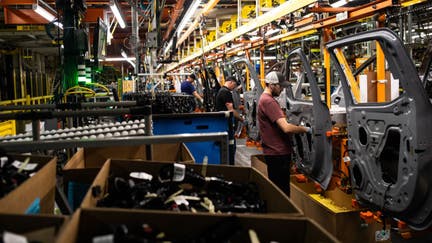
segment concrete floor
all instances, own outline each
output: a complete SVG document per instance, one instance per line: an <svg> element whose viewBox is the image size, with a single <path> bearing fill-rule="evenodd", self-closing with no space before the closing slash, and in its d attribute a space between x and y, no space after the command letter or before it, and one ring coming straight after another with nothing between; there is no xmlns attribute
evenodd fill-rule
<svg viewBox="0 0 432 243"><path fill-rule="evenodd" d="M237 144L235 158L235 165L239 166L250 167L251 165L251 158L250 160L251 155L262 154L262 151L259 150L255 147L250 147L246 146L246 139L237 139L236 142Z"/></svg>

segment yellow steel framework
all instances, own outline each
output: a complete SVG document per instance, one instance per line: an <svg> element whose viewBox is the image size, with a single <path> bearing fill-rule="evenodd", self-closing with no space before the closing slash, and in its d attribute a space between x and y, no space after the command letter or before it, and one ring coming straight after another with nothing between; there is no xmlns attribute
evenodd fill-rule
<svg viewBox="0 0 432 243"><path fill-rule="evenodd" d="M29 96L28 94L25 98L17 99L14 100L0 101L0 106L7 105L28 105L41 104L46 103L54 97L52 95L35 97L31 98L30 94Z"/></svg>
<svg viewBox="0 0 432 243"><path fill-rule="evenodd" d="M282 4L278 7L273 9L262 15L250 21L246 24L228 34L227 34L213 42L203 48L203 52L206 53L232 40L257 28L267 24L284 16L304 7L316 2L318 0L307 0L297 1L292 0ZM170 71L175 69L175 68L184 64L199 57L203 53L196 53L184 58L181 62L172 65L168 67L166 71Z"/></svg>

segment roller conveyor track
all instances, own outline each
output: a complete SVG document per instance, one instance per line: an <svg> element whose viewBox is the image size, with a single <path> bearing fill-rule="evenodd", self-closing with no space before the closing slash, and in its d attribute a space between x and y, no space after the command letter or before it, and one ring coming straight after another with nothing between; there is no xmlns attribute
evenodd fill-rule
<svg viewBox="0 0 432 243"><path fill-rule="evenodd" d="M220 143L221 147L220 153L222 165L228 163L228 132L212 132L210 133L190 133L171 135L138 136L134 136L116 137L100 139L99 138L91 139L73 139L37 141L17 141L1 143L1 148L8 152L26 152L46 150L65 149L81 147L96 147L119 146L134 146L146 144L174 143L191 142L214 141Z"/></svg>
<svg viewBox="0 0 432 243"><path fill-rule="evenodd" d="M62 129L52 130L41 132L40 136L40 140L59 140L82 139L88 139L118 137L133 136L138 135L142 136L145 135L145 123L144 118L140 120L135 120L111 123L106 123L94 125L89 125ZM0 138L0 142L9 142L32 141L33 137L31 133L24 134L20 134L13 136L7 136Z"/></svg>

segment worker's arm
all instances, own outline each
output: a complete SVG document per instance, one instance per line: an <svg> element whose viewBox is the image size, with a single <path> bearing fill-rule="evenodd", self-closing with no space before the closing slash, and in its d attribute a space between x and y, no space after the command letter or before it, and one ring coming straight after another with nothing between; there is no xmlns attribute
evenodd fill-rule
<svg viewBox="0 0 432 243"><path fill-rule="evenodd" d="M242 122L245 120L240 116L240 115L233 107L233 103L228 102L226 103L225 104L225 105L228 111L232 111L235 118L236 119Z"/></svg>
<svg viewBox="0 0 432 243"><path fill-rule="evenodd" d="M197 90L193 91L193 93L192 93L194 97L200 101L200 103L203 103L203 98L199 95L197 91L195 91Z"/></svg>
<svg viewBox="0 0 432 243"><path fill-rule="evenodd" d="M294 125L287 122L286 118L279 118L276 122L281 129L284 133L305 133L310 131L310 128L307 127Z"/></svg>

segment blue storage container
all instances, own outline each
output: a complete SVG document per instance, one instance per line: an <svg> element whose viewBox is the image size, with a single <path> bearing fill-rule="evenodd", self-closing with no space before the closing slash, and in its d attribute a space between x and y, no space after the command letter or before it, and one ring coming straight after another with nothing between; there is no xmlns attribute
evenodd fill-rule
<svg viewBox="0 0 432 243"><path fill-rule="evenodd" d="M198 133L221 132L228 132L230 141L233 137L233 117L231 113L225 112L211 112L207 113L169 114L157 114L153 115L153 131L154 135L163 135L187 133ZM215 141L210 141L206 142L193 142L185 143L188 148L194 157L197 163L202 163L205 156L208 156L208 164L221 164L221 160L220 156L221 148L219 143Z"/></svg>

